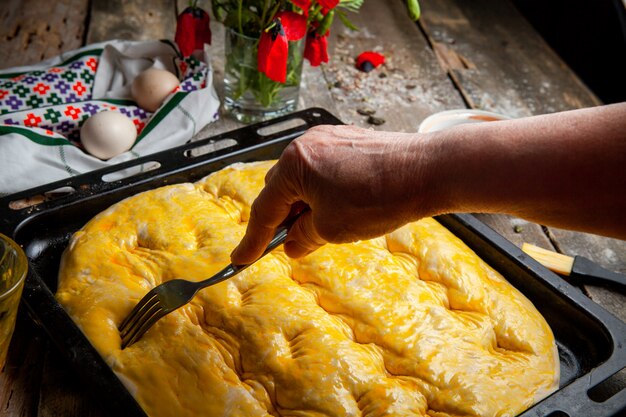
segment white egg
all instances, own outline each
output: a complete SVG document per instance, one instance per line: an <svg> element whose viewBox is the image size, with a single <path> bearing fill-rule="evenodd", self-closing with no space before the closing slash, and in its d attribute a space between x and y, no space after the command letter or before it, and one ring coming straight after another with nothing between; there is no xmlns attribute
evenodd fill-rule
<svg viewBox="0 0 626 417"><path fill-rule="evenodd" d="M169 71L151 68L140 73L133 81L131 88L131 94L133 99L139 106L145 110L152 112L156 111L164 101L179 85L179 81L177 77Z"/></svg>
<svg viewBox="0 0 626 417"><path fill-rule="evenodd" d="M131 119L118 112L112 111L103 111L92 116L85 121L80 131L80 136L81 142L86 150L92 155L103 160L109 159L130 149L136 140L137 135L137 131L135 126Z"/></svg>

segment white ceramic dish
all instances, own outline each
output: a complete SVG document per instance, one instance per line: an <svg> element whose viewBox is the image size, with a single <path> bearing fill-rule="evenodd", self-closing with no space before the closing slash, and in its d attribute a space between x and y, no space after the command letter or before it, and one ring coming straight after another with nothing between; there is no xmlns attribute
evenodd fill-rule
<svg viewBox="0 0 626 417"><path fill-rule="evenodd" d="M496 113L482 110L464 109L456 109L454 110L448 110L436 113L423 120L418 129L418 132L425 133L437 131L449 128L457 125L471 123L478 123L490 121L506 120L511 119L511 117Z"/></svg>

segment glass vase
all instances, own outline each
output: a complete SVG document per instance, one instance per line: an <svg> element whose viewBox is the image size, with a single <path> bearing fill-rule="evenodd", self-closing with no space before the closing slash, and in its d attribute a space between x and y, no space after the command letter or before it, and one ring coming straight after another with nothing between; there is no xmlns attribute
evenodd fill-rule
<svg viewBox="0 0 626 417"><path fill-rule="evenodd" d="M227 29L225 43L224 106L227 112L240 121L246 123L252 123L270 119L292 112L296 109L298 100L301 78L304 47L304 39L297 41L290 41L287 64L287 74L285 83L275 82L257 70L257 54L259 39L243 35L232 29Z"/></svg>

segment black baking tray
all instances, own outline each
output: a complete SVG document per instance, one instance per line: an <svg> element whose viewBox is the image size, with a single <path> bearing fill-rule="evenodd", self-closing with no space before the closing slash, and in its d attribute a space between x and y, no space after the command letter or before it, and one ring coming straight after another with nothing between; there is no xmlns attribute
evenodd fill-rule
<svg viewBox="0 0 626 417"><path fill-rule="evenodd" d="M113 415L146 416L143 411L52 295L56 289L60 257L71 235L95 215L109 206L136 193L166 185L197 180L232 163L277 158L287 144L314 125L342 123L324 109L314 108L236 130L131 161L11 195L0 199L0 232L10 236L23 247L29 259L29 271L22 299L33 319L45 329L50 338L99 400ZM626 414L626 388L606 395L605 381L626 366L626 324L587 298L577 289L533 260L510 242L471 215L450 214L436 217L438 221L460 238L482 258L530 299L547 320L555 335L560 355L561 381L559 390L523 413L523 417L539 416L562 417L606 417ZM16 201L38 195L46 195L59 197L27 208L13 209ZM139 174L113 181L102 180L121 172L134 172ZM217 144L227 144L221 149L206 153L206 148ZM158 166L143 173L141 168ZM65 194L61 192L72 189L73 193Z"/></svg>

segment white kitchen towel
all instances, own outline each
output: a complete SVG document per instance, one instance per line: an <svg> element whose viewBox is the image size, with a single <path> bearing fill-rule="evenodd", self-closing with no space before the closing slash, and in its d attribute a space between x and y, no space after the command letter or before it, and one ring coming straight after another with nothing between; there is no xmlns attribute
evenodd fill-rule
<svg viewBox="0 0 626 417"><path fill-rule="evenodd" d="M13 68L0 71L0 197L9 194L132 159L183 144L191 139L204 126L218 118L219 100L213 86L212 72L207 51L182 59L175 45L166 41L150 41L136 42L115 40L86 46L32 66ZM80 144L80 127L87 118L103 110L117 111L131 118L137 129L138 136L131 150L105 161L89 155ZM139 108L130 96L130 86L135 76L150 67L168 70L179 77L180 85L165 101L156 112L151 113Z"/></svg>

